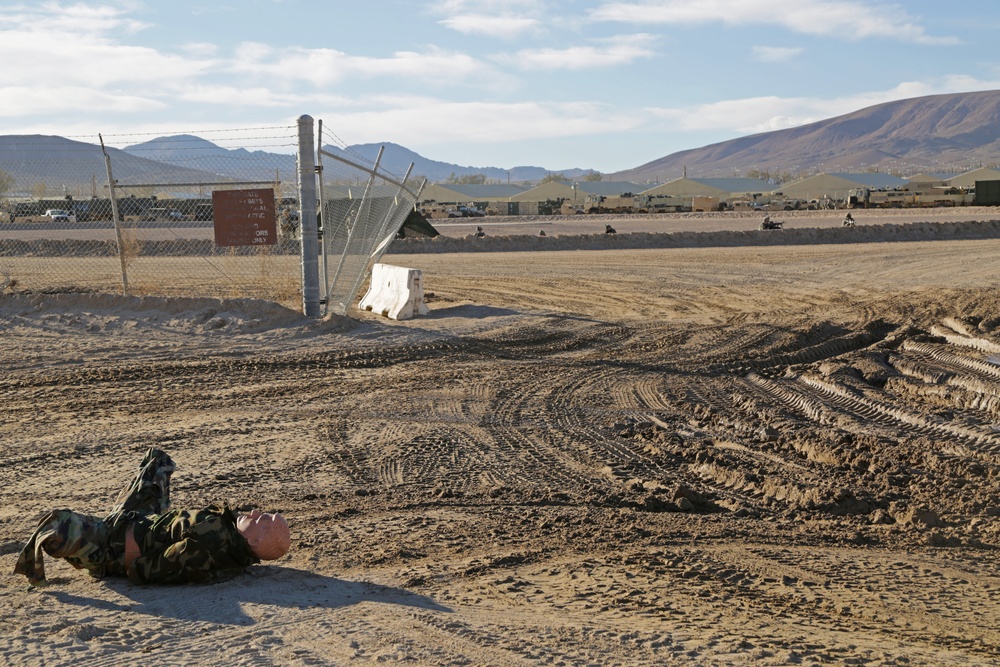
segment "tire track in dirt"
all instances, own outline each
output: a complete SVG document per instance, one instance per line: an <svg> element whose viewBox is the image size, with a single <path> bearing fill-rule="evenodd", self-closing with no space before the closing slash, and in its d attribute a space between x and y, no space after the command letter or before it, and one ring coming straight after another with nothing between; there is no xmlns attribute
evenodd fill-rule
<svg viewBox="0 0 1000 667"><path fill-rule="evenodd" d="M595 466L611 468L616 477L625 477L633 472L643 471L654 474L663 472L656 458L636 448L631 447L621 438L610 437L608 430L609 423L619 418L625 407L615 399L623 394L619 387L622 374L611 368L602 368L595 371L578 375L574 380L554 388L546 398L546 410L555 417L556 432L562 436L565 452L580 452L585 457L579 462Z"/></svg>
<svg viewBox="0 0 1000 667"><path fill-rule="evenodd" d="M1000 381L1000 367L994 364L952 353L942 346L908 340L903 342L901 349L908 352L912 352L919 357L928 358L957 372L964 372L986 377L995 382Z"/></svg>
<svg viewBox="0 0 1000 667"><path fill-rule="evenodd" d="M498 384L497 399L491 410L493 419L489 426L489 433L504 464L502 468L506 483L517 486L528 485L537 492L578 495L575 490L588 488L598 480L598 476L592 468L568 456L553 440L553 415L545 408L547 396L568 380L565 370L558 373L529 375L530 379L507 385L502 381Z"/></svg>
<svg viewBox="0 0 1000 667"><path fill-rule="evenodd" d="M976 426L968 426L950 423L944 420L916 413L897 406L885 400L879 400L857 395L842 385L811 377L801 376L796 380L833 397L834 401L845 408L868 417L886 418L898 421L901 428L918 433L964 442L965 446L954 444L955 453L965 456L996 455L1000 450L1000 436L994 430ZM995 456L990 456L990 460L996 460Z"/></svg>

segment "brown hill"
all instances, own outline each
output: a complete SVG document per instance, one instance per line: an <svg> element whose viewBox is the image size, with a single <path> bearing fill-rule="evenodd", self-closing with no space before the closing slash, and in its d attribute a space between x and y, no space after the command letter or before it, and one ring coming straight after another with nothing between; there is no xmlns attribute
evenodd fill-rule
<svg viewBox="0 0 1000 667"><path fill-rule="evenodd" d="M686 167L688 177L731 176L735 173L745 174L751 169L791 173L796 175L832 171L863 171L875 168L905 175L923 171L963 171L984 165L990 166L1000 162L1000 90L929 96L880 104L853 113L798 127L753 135L672 154L632 169L609 175L610 180L671 180L682 176Z"/></svg>
<svg viewBox="0 0 1000 667"><path fill-rule="evenodd" d="M77 196L106 195L107 169L103 151L99 145L50 135L0 135L0 171L11 177L11 181L0 195L27 196L33 193L37 196L73 194ZM108 152L114 167L114 178L120 183L159 183L166 184L190 181L211 181L219 179L213 173L172 165L131 155L121 150L108 147Z"/></svg>

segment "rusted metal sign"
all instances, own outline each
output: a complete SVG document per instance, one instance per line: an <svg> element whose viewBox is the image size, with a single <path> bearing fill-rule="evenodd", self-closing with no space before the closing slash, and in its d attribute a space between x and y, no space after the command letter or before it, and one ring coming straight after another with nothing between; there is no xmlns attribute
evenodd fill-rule
<svg viewBox="0 0 1000 667"><path fill-rule="evenodd" d="M242 246L273 245L277 243L276 214L274 192L271 188L237 190L220 190L212 192L215 241L217 246Z"/></svg>

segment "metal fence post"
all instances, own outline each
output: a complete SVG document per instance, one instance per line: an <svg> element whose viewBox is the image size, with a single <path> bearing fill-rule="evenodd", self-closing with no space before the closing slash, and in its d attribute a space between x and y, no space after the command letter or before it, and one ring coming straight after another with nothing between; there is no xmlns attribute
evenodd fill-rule
<svg viewBox="0 0 1000 667"><path fill-rule="evenodd" d="M115 179L113 178L111 160L103 141L103 136L99 133L100 144L105 160L108 181L110 202L121 271L122 290L124 295L128 295L129 293L127 270L127 260L124 242L122 233L120 216L117 201L117 197L115 189L116 185Z"/></svg>
<svg viewBox="0 0 1000 667"><path fill-rule="evenodd" d="M307 317L320 317L320 291L319 287L316 179L314 136L314 119L308 115L301 115L298 120L298 186L301 244L301 261L303 312Z"/></svg>

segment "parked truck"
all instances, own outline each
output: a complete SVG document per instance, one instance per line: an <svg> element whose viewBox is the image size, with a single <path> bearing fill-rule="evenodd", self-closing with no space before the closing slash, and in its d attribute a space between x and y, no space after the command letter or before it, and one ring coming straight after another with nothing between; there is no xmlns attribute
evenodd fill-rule
<svg viewBox="0 0 1000 667"><path fill-rule="evenodd" d="M421 214L430 219L435 219L458 218L463 217L461 213L452 207L445 206L430 202L423 205L420 209Z"/></svg>
<svg viewBox="0 0 1000 667"><path fill-rule="evenodd" d="M65 209L47 209L39 213L35 207L17 204L11 219L12 222L31 223L50 223L54 222L69 223L74 223L78 221L73 211Z"/></svg>
<svg viewBox="0 0 1000 667"><path fill-rule="evenodd" d="M918 204L922 192L901 188L878 189L866 188L850 189L847 203L850 208L903 208L912 207Z"/></svg>
<svg viewBox="0 0 1000 667"><path fill-rule="evenodd" d="M618 195L607 196L603 195L588 195L584 202L584 210L588 213L615 213L619 214L628 213L643 213L647 212L644 206L645 202L643 197L634 195L629 192Z"/></svg>
<svg viewBox="0 0 1000 667"><path fill-rule="evenodd" d="M917 205L924 207L948 207L972 205L975 201L975 188L968 189L955 187L946 187L944 188L932 188L926 192L922 192L917 195Z"/></svg>
<svg viewBox="0 0 1000 667"><path fill-rule="evenodd" d="M692 199L673 195L649 195L645 196L646 200L644 208L650 213L690 212L692 209Z"/></svg>
<svg viewBox="0 0 1000 667"><path fill-rule="evenodd" d="M558 211L560 215L576 215L585 213L582 205L572 201L564 199L561 204Z"/></svg>
<svg viewBox="0 0 1000 667"><path fill-rule="evenodd" d="M797 198L782 196L777 196L772 198L764 205L764 209L770 211L786 211L801 210L807 208L807 202Z"/></svg>

